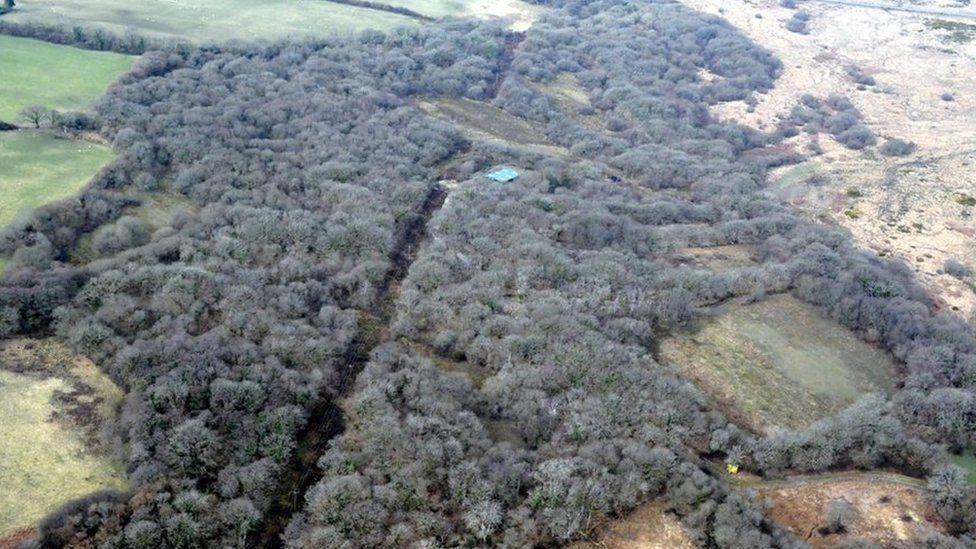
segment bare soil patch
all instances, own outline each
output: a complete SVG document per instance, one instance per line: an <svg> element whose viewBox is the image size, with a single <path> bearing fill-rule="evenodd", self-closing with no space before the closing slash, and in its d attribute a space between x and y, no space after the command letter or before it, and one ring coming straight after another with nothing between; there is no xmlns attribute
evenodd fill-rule
<svg viewBox="0 0 976 549"><path fill-rule="evenodd" d="M666 511L663 503L653 502L642 506L626 517L609 523L597 529L591 541L578 542L569 546L570 549L587 549L594 548L617 549L693 549L697 546L686 531L677 516Z"/></svg>
<svg viewBox="0 0 976 549"><path fill-rule="evenodd" d="M830 547L859 538L869 540L886 547L917 547L927 532L944 530L944 526L925 503L924 485L921 481L893 473L837 473L831 474L790 477L784 480L750 483L749 487L757 491L767 502L769 517L798 537L806 540L814 547ZM855 512L843 532L832 533L823 527L827 524L827 508L830 502L846 501Z"/></svg>

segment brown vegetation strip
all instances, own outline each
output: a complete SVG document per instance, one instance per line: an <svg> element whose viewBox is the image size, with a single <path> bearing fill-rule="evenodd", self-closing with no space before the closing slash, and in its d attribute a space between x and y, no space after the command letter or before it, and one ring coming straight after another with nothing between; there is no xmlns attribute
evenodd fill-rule
<svg viewBox="0 0 976 549"><path fill-rule="evenodd" d="M2 538L0 538L0 549L15 549L21 546L21 544L29 539L34 533L33 529L24 529Z"/></svg>
<svg viewBox="0 0 976 549"><path fill-rule="evenodd" d="M387 12L414 18L426 21L435 21L435 18L425 15L405 7L389 5L381 3L364 0L325 0L328 2L347 5L367 9Z"/></svg>

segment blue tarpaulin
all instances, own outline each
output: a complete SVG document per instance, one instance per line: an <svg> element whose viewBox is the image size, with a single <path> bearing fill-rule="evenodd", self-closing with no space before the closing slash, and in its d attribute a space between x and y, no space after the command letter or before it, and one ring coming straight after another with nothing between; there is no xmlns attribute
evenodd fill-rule
<svg viewBox="0 0 976 549"><path fill-rule="evenodd" d="M511 168L503 168L487 174L486 177L495 181L502 182L508 182L513 181L519 177L519 173L515 170Z"/></svg>

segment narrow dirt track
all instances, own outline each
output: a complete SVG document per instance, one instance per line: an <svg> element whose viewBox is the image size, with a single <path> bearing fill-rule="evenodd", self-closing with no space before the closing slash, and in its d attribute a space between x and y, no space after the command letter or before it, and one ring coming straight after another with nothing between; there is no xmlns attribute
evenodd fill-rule
<svg viewBox="0 0 976 549"><path fill-rule="evenodd" d="M407 275L428 235L427 226L431 218L444 204L448 191L439 183L433 183L418 210L404 224L389 255L390 266L377 288L373 312L361 312L361 333L349 350L344 362L348 365L337 388L338 398L332 398L331 394L322 394L309 416L309 421L299 434L297 447L285 474L278 484L279 488L271 507L266 514L264 529L249 543L249 547L282 548L282 535L293 515L302 509L308 491L318 479L317 462L328 447L330 441L344 432L345 425L342 411L336 402L347 396L360 372L364 369L374 349L389 340L387 328L393 317L400 284Z"/></svg>
<svg viewBox="0 0 976 549"><path fill-rule="evenodd" d="M812 3L816 3L868 9L878 9L888 11L915 13L925 15L930 15L952 17L972 20L976 20L976 11L967 11L960 9L956 9L929 7L910 5L892 5L887 3L856 0L808 0Z"/></svg>

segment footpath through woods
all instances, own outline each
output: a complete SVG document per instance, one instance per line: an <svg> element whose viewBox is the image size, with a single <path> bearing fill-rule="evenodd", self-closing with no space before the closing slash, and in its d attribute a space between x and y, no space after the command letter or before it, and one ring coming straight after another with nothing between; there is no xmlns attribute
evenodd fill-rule
<svg viewBox="0 0 976 549"><path fill-rule="evenodd" d="M400 287L428 236L428 225L432 217L443 205L447 196L447 189L439 183L433 183L418 210L404 220L389 257L389 267L377 288L373 311L361 312L359 335L350 349L345 362L348 366L342 375L335 399L329 394L322 394L310 414L308 422L299 434L297 448L286 471L278 485L279 489L265 518L265 528L259 532L253 546L278 548L282 546L281 536L294 513L302 510L306 494L319 478L316 473L318 460L327 449L329 442L344 432L344 417L336 401L347 396L360 372L365 368L374 349L389 341L388 328L393 318Z"/></svg>

